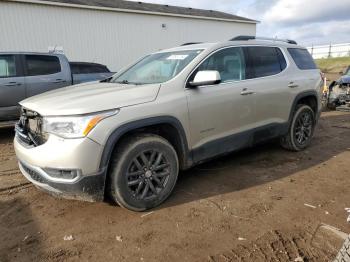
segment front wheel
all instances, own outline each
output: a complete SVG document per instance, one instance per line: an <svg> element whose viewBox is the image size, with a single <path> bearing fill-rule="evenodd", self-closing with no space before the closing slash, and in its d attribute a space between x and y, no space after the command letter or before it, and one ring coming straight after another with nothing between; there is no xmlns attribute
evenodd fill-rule
<svg viewBox="0 0 350 262"><path fill-rule="evenodd" d="M115 202L124 207L134 211L143 211L157 206L167 199L171 193L176 183L179 170L178 158L176 152L170 143L161 137L154 135L143 134L128 138L118 145L112 158L110 174L110 193Z"/></svg>
<svg viewBox="0 0 350 262"><path fill-rule="evenodd" d="M310 145L311 141L313 135L316 122L315 119L315 114L311 107L307 105L298 105L298 106L295 112L291 123L288 132L288 134L281 138L280 142L282 147L289 150L294 151L300 151L304 149Z"/></svg>

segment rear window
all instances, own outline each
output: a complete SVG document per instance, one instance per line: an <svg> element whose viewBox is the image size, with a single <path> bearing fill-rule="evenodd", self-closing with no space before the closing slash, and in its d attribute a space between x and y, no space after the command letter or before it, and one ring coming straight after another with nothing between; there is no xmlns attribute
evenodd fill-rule
<svg viewBox="0 0 350 262"><path fill-rule="evenodd" d="M268 76L275 75L279 73L285 69L287 65L286 61L280 49L275 47L248 47L248 50L251 61L251 70L256 78Z"/></svg>
<svg viewBox="0 0 350 262"><path fill-rule="evenodd" d="M289 52L298 68L302 70L317 69L317 67L311 55L306 49L296 48L288 48L288 52Z"/></svg>
<svg viewBox="0 0 350 262"><path fill-rule="evenodd" d="M108 73L110 72L108 68L106 66L98 64L90 64L76 63L72 62L74 63L70 63L72 72L74 74L82 74L101 73Z"/></svg>
<svg viewBox="0 0 350 262"><path fill-rule="evenodd" d="M45 75L53 74L61 72L61 67L60 63L59 58L55 56L37 55L26 55L26 62L27 74L28 76Z"/></svg>
<svg viewBox="0 0 350 262"><path fill-rule="evenodd" d="M0 78L3 78L16 76L16 72L15 57L12 55L0 55Z"/></svg>

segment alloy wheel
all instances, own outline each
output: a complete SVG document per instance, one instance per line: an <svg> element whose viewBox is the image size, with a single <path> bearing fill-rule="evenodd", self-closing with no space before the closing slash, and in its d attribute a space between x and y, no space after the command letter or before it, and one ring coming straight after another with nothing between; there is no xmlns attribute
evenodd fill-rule
<svg viewBox="0 0 350 262"><path fill-rule="evenodd" d="M311 138L313 129L313 118L311 113L309 112L303 112L297 117L294 132L295 138L297 142L299 145L303 145Z"/></svg>
<svg viewBox="0 0 350 262"><path fill-rule="evenodd" d="M127 175L127 185L133 197L139 200L148 200L157 197L165 187L169 179L170 173L170 165L168 161L162 152L155 150L149 150L141 153L133 158L128 168Z"/></svg>

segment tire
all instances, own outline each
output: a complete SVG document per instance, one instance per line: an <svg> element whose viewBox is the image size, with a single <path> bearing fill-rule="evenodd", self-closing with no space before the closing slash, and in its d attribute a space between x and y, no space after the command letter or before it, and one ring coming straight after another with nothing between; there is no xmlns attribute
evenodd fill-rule
<svg viewBox="0 0 350 262"><path fill-rule="evenodd" d="M333 102L334 103L329 103L327 104L327 108L330 110L335 110L337 106L337 104Z"/></svg>
<svg viewBox="0 0 350 262"><path fill-rule="evenodd" d="M118 145L112 157L109 176L110 176L110 194L113 200L121 206L134 211L144 211L156 207L166 200L172 192L177 180L179 169L178 158L176 152L170 143L162 137L148 134L141 134L125 139Z"/></svg>
<svg viewBox="0 0 350 262"><path fill-rule="evenodd" d="M334 261L335 262L350 262L350 236L348 236L348 237L345 241L342 247L338 253Z"/></svg>
<svg viewBox="0 0 350 262"><path fill-rule="evenodd" d="M316 122L315 119L315 113L310 106L301 104L297 106L294 114L287 134L281 138L280 143L282 147L288 150L293 151L299 151L303 150L309 146L313 135ZM308 115L309 119L304 125L304 116ZM300 121L302 122L302 126L300 126ZM300 140L304 135L303 139ZM302 120L299 119L303 118ZM299 134L302 133L302 135Z"/></svg>

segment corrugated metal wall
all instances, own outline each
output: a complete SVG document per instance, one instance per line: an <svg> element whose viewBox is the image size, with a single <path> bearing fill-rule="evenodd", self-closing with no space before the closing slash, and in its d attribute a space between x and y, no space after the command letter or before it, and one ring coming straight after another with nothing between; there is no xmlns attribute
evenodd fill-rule
<svg viewBox="0 0 350 262"><path fill-rule="evenodd" d="M115 71L143 55L154 51L179 45L186 42L201 41L220 41L227 40L238 34L256 35L256 24L249 24L162 16L115 12L30 4L4 2L0 1L0 51L30 51L47 52L49 46L63 46L65 54L72 61L79 61L96 62L106 64L110 69ZM162 28L163 23L166 27Z"/></svg>

